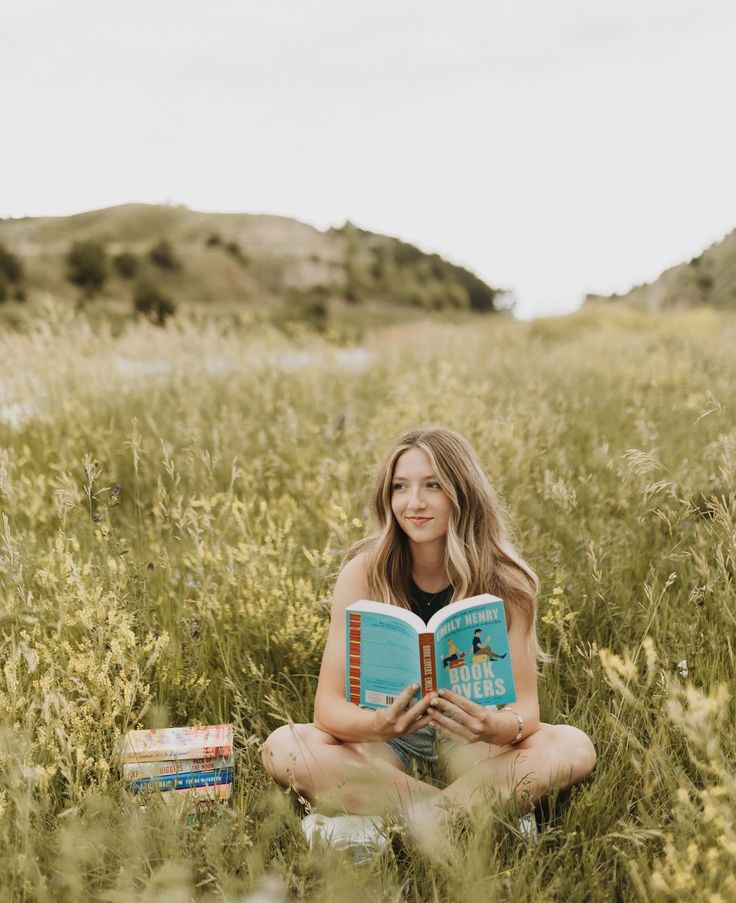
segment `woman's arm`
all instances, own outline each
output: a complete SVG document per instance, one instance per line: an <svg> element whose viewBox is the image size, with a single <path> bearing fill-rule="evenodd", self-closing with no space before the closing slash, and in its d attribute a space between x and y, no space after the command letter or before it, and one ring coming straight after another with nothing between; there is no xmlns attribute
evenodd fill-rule
<svg viewBox="0 0 736 903"><path fill-rule="evenodd" d="M340 740L356 742L377 741L411 733L429 722L426 712L430 700L428 696L408 708L409 701L418 689L417 686L407 688L396 700L393 705L385 709L365 710L347 701L345 695L345 610L351 603L368 597L365 563L366 557L364 552L346 564L337 579L333 596L330 627L322 661L315 699L314 714L315 725Z"/></svg>

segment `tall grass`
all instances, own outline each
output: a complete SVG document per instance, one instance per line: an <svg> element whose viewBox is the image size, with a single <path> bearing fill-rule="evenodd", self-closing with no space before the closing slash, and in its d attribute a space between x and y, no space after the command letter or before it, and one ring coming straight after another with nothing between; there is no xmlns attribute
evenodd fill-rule
<svg viewBox="0 0 736 903"><path fill-rule="evenodd" d="M397 328L368 338L363 356L347 356L315 338L219 331L181 321L164 331L137 325L118 337L88 327L82 317L51 319L28 335L0 336L0 655L0 900L241 900L260 886L267 899L455 901L472 897L527 900L730 900L736 896L736 796L733 686L736 558L736 326L734 320L703 311L663 318L594 309L561 321ZM523 842L491 800L484 816L459 826L447 861L428 861L397 828L393 850L359 872L341 853L307 851L293 807L263 774L258 745L280 722L309 720L333 583L345 548L367 530L367 480L371 467L397 432L430 420L460 429L475 444L512 514L518 546L541 574L540 636L554 658L539 679L543 720L576 724L592 736L600 755L594 776L555 811L535 848ZM122 734L132 726L234 721L238 743L234 808L209 823L190 824L183 813L153 805L140 815L126 797L113 753Z"/></svg>

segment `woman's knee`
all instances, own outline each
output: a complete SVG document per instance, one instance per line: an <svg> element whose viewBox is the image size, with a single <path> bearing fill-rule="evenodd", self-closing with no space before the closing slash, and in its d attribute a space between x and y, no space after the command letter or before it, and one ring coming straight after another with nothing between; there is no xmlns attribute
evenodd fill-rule
<svg viewBox="0 0 736 903"><path fill-rule="evenodd" d="M304 729L309 725L297 724L285 724L273 731L266 740L262 748L262 759L266 769L272 777L276 777L278 772L282 770L281 765L294 756L300 740L305 733Z"/></svg>
<svg viewBox="0 0 736 903"><path fill-rule="evenodd" d="M597 760L597 755L594 745L586 733L580 729L571 725L554 725L555 739L559 760L564 767L572 768L572 782L575 783L584 779L592 772Z"/></svg>
<svg viewBox="0 0 736 903"><path fill-rule="evenodd" d="M297 780L306 756L313 753L321 746L336 742L333 738L311 724L285 724L273 731L266 740L262 749L262 760L267 771L277 782L287 785Z"/></svg>

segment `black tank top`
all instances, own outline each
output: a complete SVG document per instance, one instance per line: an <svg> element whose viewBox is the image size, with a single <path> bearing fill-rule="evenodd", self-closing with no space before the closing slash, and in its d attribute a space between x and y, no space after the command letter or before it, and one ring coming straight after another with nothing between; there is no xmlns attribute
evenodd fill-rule
<svg viewBox="0 0 736 903"><path fill-rule="evenodd" d="M426 623L430 620L429 619L449 602L453 593L453 587L450 585L444 589L436 593L428 593L417 586L414 581L410 577L410 600L413 611Z"/></svg>

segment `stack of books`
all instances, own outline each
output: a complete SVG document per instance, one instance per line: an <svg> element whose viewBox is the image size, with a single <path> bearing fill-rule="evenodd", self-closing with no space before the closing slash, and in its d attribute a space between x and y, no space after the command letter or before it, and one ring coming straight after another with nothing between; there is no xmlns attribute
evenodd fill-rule
<svg viewBox="0 0 736 903"><path fill-rule="evenodd" d="M162 798L167 802L185 797L198 802L230 801L232 794L233 766L233 724L130 731L125 737L121 752L124 779L129 790L136 795L155 790L161 791Z"/></svg>

